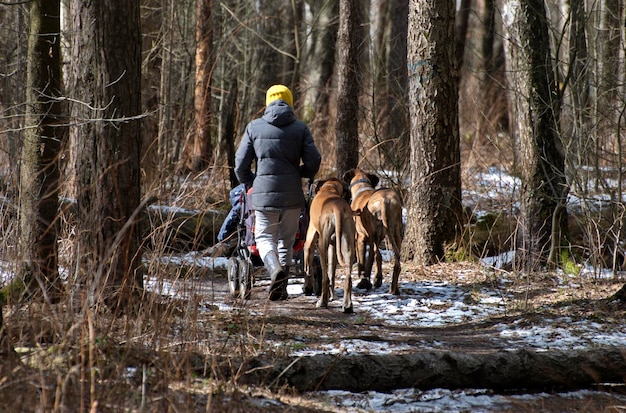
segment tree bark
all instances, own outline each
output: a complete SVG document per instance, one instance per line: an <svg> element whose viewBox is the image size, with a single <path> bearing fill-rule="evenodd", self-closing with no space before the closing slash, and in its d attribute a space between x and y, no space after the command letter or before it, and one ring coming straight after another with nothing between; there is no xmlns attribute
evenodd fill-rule
<svg viewBox="0 0 626 413"><path fill-rule="evenodd" d="M450 0L412 0L410 4L408 47L409 91L409 107L411 119L411 180L408 190L408 214L414 219L408 220L403 247L403 260L412 260L429 265L444 259L446 247L460 232L462 220L459 135L458 118L458 85L454 45L455 37L455 2Z"/></svg>
<svg viewBox="0 0 626 413"><path fill-rule="evenodd" d="M211 81L214 64L212 55L213 39L212 0L196 0L196 49L195 60L196 68L195 73L194 106L195 132L188 142L183 153L185 157L184 163L187 170L198 172L206 168L211 160L213 149L211 138L212 111L211 106Z"/></svg>
<svg viewBox="0 0 626 413"><path fill-rule="evenodd" d="M237 113L237 105L238 83L236 78L230 78L229 83L228 90L222 93L220 116L220 124L221 128L220 133L221 150L225 152L227 160L229 180L232 189L237 186L239 182L234 172L235 144L235 132Z"/></svg>
<svg viewBox="0 0 626 413"><path fill-rule="evenodd" d="M361 16L359 8L359 2L355 0L340 0L340 20L337 44L338 56L337 115L335 128L336 138L337 176L341 177L349 169L357 167L359 159L358 145L359 141L359 98L360 86L359 53L361 41Z"/></svg>
<svg viewBox="0 0 626 413"><path fill-rule="evenodd" d="M328 123L332 82L335 71L335 63L338 29L339 2L335 1L331 2L318 1L311 5L312 12L316 17L315 21L320 22L312 28L309 51L306 66L312 86L306 94L304 106L313 108L311 128L315 136L324 136L329 126Z"/></svg>
<svg viewBox="0 0 626 413"><path fill-rule="evenodd" d="M391 8L392 28L391 26L388 68L389 80L388 84L389 92L389 120L387 132L385 139L389 139L393 143L390 146L388 160L399 171L404 171L409 162L408 154L410 147L409 97L408 92L407 53L408 18L409 0L392 0Z"/></svg>
<svg viewBox="0 0 626 413"><path fill-rule="evenodd" d="M522 177L520 217L517 240L516 268L523 271L532 272L547 264L551 249L551 238L555 236L559 246L561 234L566 234L567 215L564 207L567 193L564 171L564 158L558 146L559 131L558 126L560 103L551 57L545 8L543 0L534 0L526 2L507 1L504 10L504 24L508 41L504 44L507 55L507 74L510 87L514 118L512 129L519 139L519 170Z"/></svg>
<svg viewBox="0 0 626 413"><path fill-rule="evenodd" d="M481 13L480 50L482 55L481 59L478 79L480 96L478 100L479 109L476 121L476 131L472 145L470 164L490 164L492 159L476 159L483 153L490 155L491 149L483 149L494 141L499 132L508 128L508 113L506 97L506 92L502 85L504 81L504 54L501 36L496 35L496 0L486 0Z"/></svg>
<svg viewBox="0 0 626 413"><path fill-rule="evenodd" d="M0 304L0 377L12 377L14 367L20 364L20 361L4 325L3 314L4 305Z"/></svg>
<svg viewBox="0 0 626 413"><path fill-rule="evenodd" d="M617 347L595 349L537 352L528 350L504 351L489 353L464 353L444 351L426 351L417 353L397 355L335 355L323 354L307 357L292 357L276 360L259 357L245 361L238 371L248 372L238 376L240 383L254 384L271 383L277 387L288 385L300 392L326 390L344 390L353 392L372 391L384 392L404 388L417 388L424 390L436 388L457 389L490 389L496 391L536 391L573 390L593 387L601 383L623 383L626 376L626 349ZM237 361L220 361L221 368L215 370L228 377ZM206 360L196 354L195 369L202 373L206 368Z"/></svg>
<svg viewBox="0 0 626 413"><path fill-rule="evenodd" d="M459 71L462 70L464 58L466 39L469 24L469 19L471 8L471 0L461 0L457 14L455 35L456 49L456 55L457 67Z"/></svg>
<svg viewBox="0 0 626 413"><path fill-rule="evenodd" d="M61 298L62 286L58 272L58 204L60 180L60 150L65 130L59 97L61 93L60 22L60 2L56 0L38 0L30 2L30 32L28 44L26 125L22 150L22 162L20 170L20 251L24 254L20 258L21 266L20 271L29 294L55 302Z"/></svg>
<svg viewBox="0 0 626 413"><path fill-rule="evenodd" d="M373 112L378 131L374 134L376 141L376 149L388 168L398 171L404 171L408 164L409 134L408 94L407 52L408 12L409 0L392 0L379 5L379 15L377 19L380 33L376 33L375 48L373 63L375 76L373 107ZM390 24L383 24L390 19Z"/></svg>
<svg viewBox="0 0 626 413"><path fill-rule="evenodd" d="M141 101L141 36L139 20L139 1L113 0L105 2L93 2L89 0L72 0L72 68L74 81L72 115L75 120L77 156L76 164L78 215L77 233L78 239L77 247L79 266L87 284L91 286L89 301L104 298L111 302L124 303L130 301L130 292L143 287L140 242L141 232L135 211L140 207Z"/></svg>

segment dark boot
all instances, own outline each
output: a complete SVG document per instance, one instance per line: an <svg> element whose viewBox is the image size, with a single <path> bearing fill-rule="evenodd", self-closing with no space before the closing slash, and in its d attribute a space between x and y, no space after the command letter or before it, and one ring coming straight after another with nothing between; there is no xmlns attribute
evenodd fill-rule
<svg viewBox="0 0 626 413"><path fill-rule="evenodd" d="M285 276L284 280L281 285L280 288L281 293L280 300L287 300L288 298L287 285L288 287L289 272L290 268L289 266L285 266L284 268Z"/></svg>
<svg viewBox="0 0 626 413"><path fill-rule="evenodd" d="M271 278L271 283L269 297L271 301L275 301L280 300L283 294L283 288L285 288L285 294L286 292L286 286L287 276L284 270L280 264L279 259L276 253L272 251L265 256L264 264Z"/></svg>

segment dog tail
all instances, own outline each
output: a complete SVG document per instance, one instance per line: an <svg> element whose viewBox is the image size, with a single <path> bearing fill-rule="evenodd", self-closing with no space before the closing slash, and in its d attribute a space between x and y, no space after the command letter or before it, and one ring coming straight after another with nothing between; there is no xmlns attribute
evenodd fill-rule
<svg viewBox="0 0 626 413"><path fill-rule="evenodd" d="M344 241L343 230L343 220L341 210L337 207L334 212L335 218L336 243L335 248L335 253L338 262L341 267L346 267L346 261L344 258L343 253L344 249L342 244Z"/></svg>

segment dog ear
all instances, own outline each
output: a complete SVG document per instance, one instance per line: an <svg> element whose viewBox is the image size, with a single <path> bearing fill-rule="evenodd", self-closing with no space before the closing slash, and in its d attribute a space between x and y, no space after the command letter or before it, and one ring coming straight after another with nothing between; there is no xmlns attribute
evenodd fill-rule
<svg viewBox="0 0 626 413"><path fill-rule="evenodd" d="M350 169L344 173L342 178L344 182L350 183L352 179L355 175L355 169L353 168L351 169Z"/></svg>
<svg viewBox="0 0 626 413"><path fill-rule="evenodd" d="M370 180L372 187L374 187L374 188L378 185L379 181L379 177L373 174L369 173L367 175L369 180Z"/></svg>
<svg viewBox="0 0 626 413"><path fill-rule="evenodd" d="M327 180L328 179L321 179L314 182L314 188L313 186L314 192L315 193L317 193L321 187Z"/></svg>

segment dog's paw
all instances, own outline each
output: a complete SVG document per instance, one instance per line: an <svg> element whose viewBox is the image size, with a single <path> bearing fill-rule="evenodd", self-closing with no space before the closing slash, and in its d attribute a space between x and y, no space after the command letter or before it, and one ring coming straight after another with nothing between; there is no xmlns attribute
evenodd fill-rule
<svg viewBox="0 0 626 413"><path fill-rule="evenodd" d="M372 284L370 280L366 278L362 278L359 282L356 287L358 289L371 290L372 286Z"/></svg>
<svg viewBox="0 0 626 413"><path fill-rule="evenodd" d="M346 314L352 314L354 312L353 309L353 305L351 304L347 307L343 306L343 312Z"/></svg>
<svg viewBox="0 0 626 413"><path fill-rule="evenodd" d="M328 306L328 301L323 300L319 299L316 304L316 308L327 308Z"/></svg>

